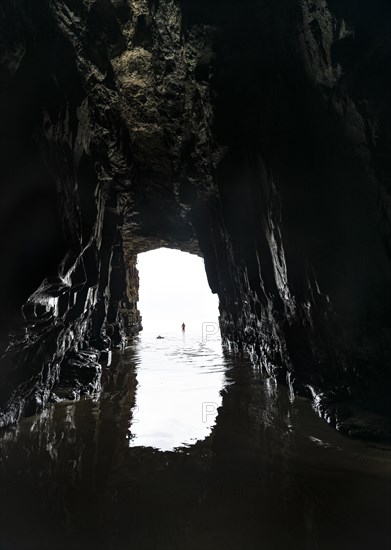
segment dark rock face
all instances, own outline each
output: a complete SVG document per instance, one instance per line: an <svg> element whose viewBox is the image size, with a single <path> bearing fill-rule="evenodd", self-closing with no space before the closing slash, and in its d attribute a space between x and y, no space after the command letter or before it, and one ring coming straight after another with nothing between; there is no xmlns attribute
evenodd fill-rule
<svg viewBox="0 0 391 550"><path fill-rule="evenodd" d="M390 7L384 2L317 0L181 0L42 0L39 4L6 0L0 8L1 152L1 278L3 334L13 333L11 346L3 353L1 375L2 426L40 408L62 388L76 388L78 393L99 391L98 357L91 359L91 349L106 351L139 331L137 253L165 245L203 255L210 286L220 297L221 326L225 339L235 347L246 349L268 374L290 384L293 390L313 397L320 413L342 430L359 435L390 435L383 418L390 418L389 390L391 381L390 166ZM371 411L370 426L365 425L361 411Z"/></svg>
<svg viewBox="0 0 391 550"><path fill-rule="evenodd" d="M2 43L1 155L3 224L1 251L2 277L1 281L3 334L10 318L13 330L12 343L2 357L0 401L3 409L0 425L5 425L21 416L40 410L52 395L54 388L75 383L76 393L96 393L99 383L99 368L86 357L84 350L92 346L101 352L122 344L123 338L139 332L140 318L136 307L138 282L134 258L124 259L122 230L124 215L121 193L129 186L131 159L129 134L117 108L113 76L109 74L108 52L120 46L120 27L111 13L110 3L98 3L89 8L81 2L45 2L35 5L21 1L4 3L1 8ZM76 366L85 364L78 377Z"/></svg>

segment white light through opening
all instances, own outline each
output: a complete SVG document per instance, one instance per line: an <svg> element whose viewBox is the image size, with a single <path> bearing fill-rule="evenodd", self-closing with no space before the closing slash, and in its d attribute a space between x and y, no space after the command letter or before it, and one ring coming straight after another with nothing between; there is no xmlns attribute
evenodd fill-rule
<svg viewBox="0 0 391 550"><path fill-rule="evenodd" d="M203 323L213 323L218 324L218 297L211 292L205 272L204 260L198 256L172 249L161 248L147 253L138 254L138 267L140 280L139 303L138 307L141 313L144 334L157 333L157 335L179 331L183 321L186 326L186 333L201 332Z"/></svg>
<svg viewBox="0 0 391 550"><path fill-rule="evenodd" d="M160 249L138 255L138 267L140 279L140 296L139 305L144 329L137 347L136 375L137 381L136 400L129 429L129 443L131 447L147 446L166 451L193 444L209 435L215 423L222 400L221 391L225 383L225 362L222 351L219 331L213 329L218 326L218 298L212 294L208 284L203 259L196 256L171 249ZM181 326L183 321L187 327L183 334Z"/></svg>

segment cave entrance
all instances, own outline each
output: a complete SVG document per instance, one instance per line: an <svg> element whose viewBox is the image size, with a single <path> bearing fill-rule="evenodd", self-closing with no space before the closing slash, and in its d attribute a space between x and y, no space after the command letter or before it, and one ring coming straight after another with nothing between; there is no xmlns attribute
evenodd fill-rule
<svg viewBox="0 0 391 550"><path fill-rule="evenodd" d="M221 391L225 383L225 364L218 327L218 298L211 293L207 280L203 258L176 250L162 248L138 255L138 265L140 283L140 296L139 305L144 329L135 349L137 355L136 368L137 387L132 418L129 428L130 446L149 446L165 451L192 444L207 437L216 420L218 408L222 402ZM186 323L186 332L182 333L181 324Z"/></svg>
<svg viewBox="0 0 391 550"><path fill-rule="evenodd" d="M166 248L160 248L155 250L139 254L137 265L140 280L139 299L139 309L142 316L143 334L155 333L162 336L169 334L181 334L181 326L184 321L186 327L186 334L197 334L201 337L207 337L209 332L218 335L218 295L213 295L208 284L203 259L193 254Z"/></svg>

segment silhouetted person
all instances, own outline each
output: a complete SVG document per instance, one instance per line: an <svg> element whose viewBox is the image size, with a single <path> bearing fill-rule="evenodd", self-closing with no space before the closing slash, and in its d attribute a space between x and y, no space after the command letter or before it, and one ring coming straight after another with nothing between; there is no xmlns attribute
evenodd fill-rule
<svg viewBox="0 0 391 550"><path fill-rule="evenodd" d="M185 324L183 321L182 326L182 332L185 332Z"/></svg>

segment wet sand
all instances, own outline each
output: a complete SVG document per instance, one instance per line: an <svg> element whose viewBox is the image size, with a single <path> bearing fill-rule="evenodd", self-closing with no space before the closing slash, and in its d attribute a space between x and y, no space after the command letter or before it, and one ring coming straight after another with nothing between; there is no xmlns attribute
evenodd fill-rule
<svg viewBox="0 0 391 550"><path fill-rule="evenodd" d="M41 415L23 420L18 427L1 433L0 550L131 550L372 550L391 548L391 449L343 437L318 418L307 400L296 398L292 403L287 389L263 379L247 359L221 350L219 342L203 343L189 335L157 340L145 336L121 353L114 354L112 364L104 368L103 391L99 400L54 404ZM203 422L202 411L205 400L218 406L218 410Z"/></svg>

